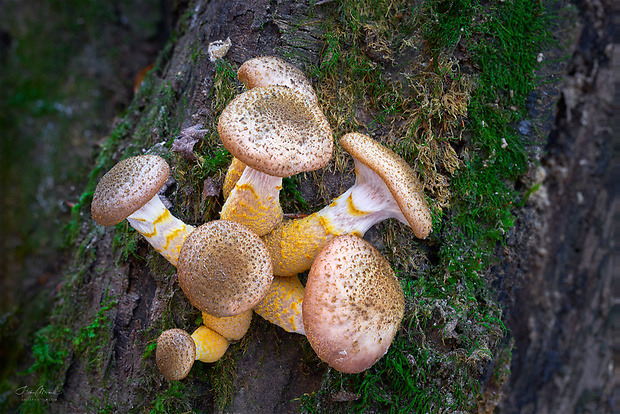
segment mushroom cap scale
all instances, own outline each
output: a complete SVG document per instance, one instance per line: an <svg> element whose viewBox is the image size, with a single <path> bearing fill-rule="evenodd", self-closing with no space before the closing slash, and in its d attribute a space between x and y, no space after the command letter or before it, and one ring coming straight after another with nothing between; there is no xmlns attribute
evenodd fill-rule
<svg viewBox="0 0 620 414"><path fill-rule="evenodd" d="M418 238L426 238L432 229L432 219L429 207L424 197L422 186L410 165L394 152L366 135L358 133L347 133L340 140L340 145L358 161L367 166L383 179L393 196L404 216Z"/></svg>
<svg viewBox="0 0 620 414"><path fill-rule="evenodd" d="M196 358L196 346L192 337L186 332L180 329L174 329L164 330L157 340L156 357L156 362L164 377L170 381L179 380L185 378L189 372Z"/></svg>
<svg viewBox="0 0 620 414"><path fill-rule="evenodd" d="M187 238L181 250L177 267L179 282L183 291L193 305L203 312L219 317L234 316L251 309L262 300L271 285L273 277L271 258L263 241L253 232L244 225L229 220L216 220L204 224L195 229Z"/></svg>
<svg viewBox="0 0 620 414"><path fill-rule="evenodd" d="M260 86L279 85L286 86L302 94L314 102L319 102L310 82L302 71L280 58L272 56L263 56L248 60L240 67L237 74L240 81L249 89Z"/></svg>
<svg viewBox="0 0 620 414"><path fill-rule="evenodd" d="M97 223L104 226L109 226L117 224L145 205L148 201L154 197L166 181L170 170L166 161L161 157L154 155L141 155L128 158L119 162L102 177L96 187L91 206L91 214Z"/></svg>
<svg viewBox="0 0 620 414"><path fill-rule="evenodd" d="M347 235L334 238L321 251L313 263L308 276L303 304L303 321L307 337L312 347L321 359L337 370L346 373L357 373L365 370L378 361L387 351L396 333L404 314L404 295L401 287L389 264L373 246L359 237Z"/></svg>
<svg viewBox="0 0 620 414"><path fill-rule="evenodd" d="M223 111L218 122L218 132L224 145L233 155L252 168L267 174L280 177L287 177L302 172L315 170L321 168L327 164L331 156L333 148L333 139L330 126L320 108L302 95L285 86L260 86L247 91L237 96Z"/></svg>

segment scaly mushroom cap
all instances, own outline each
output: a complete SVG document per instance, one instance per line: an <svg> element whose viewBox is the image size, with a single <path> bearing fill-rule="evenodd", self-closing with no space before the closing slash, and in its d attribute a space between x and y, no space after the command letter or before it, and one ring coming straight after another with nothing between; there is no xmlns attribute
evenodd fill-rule
<svg viewBox="0 0 620 414"><path fill-rule="evenodd" d="M156 356L156 362L163 376L170 381L179 380L185 378L189 372L196 358L196 348L195 343L191 336L186 332L180 329L172 329L162 332L157 341Z"/></svg>
<svg viewBox="0 0 620 414"><path fill-rule="evenodd" d="M272 56L263 56L248 60L238 69L238 78L249 89L260 86L280 85L288 87L301 93L307 97L313 102L319 102L310 82L302 71L282 59Z"/></svg>
<svg viewBox="0 0 620 414"><path fill-rule="evenodd" d="M180 253L177 268L179 282L183 291L193 305L203 312L219 317L234 316L251 309L262 300L269 289L273 278L271 258L263 241L253 232L241 224L225 220L216 220L204 224L194 230L186 239Z"/></svg>
<svg viewBox="0 0 620 414"><path fill-rule="evenodd" d="M168 178L169 166L163 158L155 155L142 155L128 158L121 161L103 176L96 187L91 206L91 213L94 220L99 224L105 226L111 226L119 223L144 205L155 196Z"/></svg>
<svg viewBox="0 0 620 414"><path fill-rule="evenodd" d="M367 136L359 133L348 133L341 138L340 144L342 148L381 177L389 189L416 236L421 239L426 238L432 229L432 219L429 207L424 197L422 187L410 165L393 151Z"/></svg>
<svg viewBox="0 0 620 414"><path fill-rule="evenodd" d="M312 347L321 359L337 370L346 373L356 373L364 371L378 361L387 351L396 333L404 313L404 297L402 289L389 264L373 246L359 237L347 235L337 237L328 243L315 259L308 276L303 304L303 321L307 337Z"/></svg>
<svg viewBox="0 0 620 414"><path fill-rule="evenodd" d="M286 177L302 172L316 170L326 165L331 157L333 146L332 132L327 120L319 107L311 102L302 95L285 86L263 86L254 88L239 95L225 108L220 117L218 125L218 132L225 147L236 157L247 165L259 171L273 176Z"/></svg>

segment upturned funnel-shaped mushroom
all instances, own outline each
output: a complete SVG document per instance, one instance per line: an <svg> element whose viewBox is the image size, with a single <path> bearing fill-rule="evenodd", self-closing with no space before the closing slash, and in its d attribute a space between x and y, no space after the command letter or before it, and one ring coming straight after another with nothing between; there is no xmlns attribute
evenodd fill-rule
<svg viewBox="0 0 620 414"><path fill-rule="evenodd" d="M303 95L285 86L258 86L238 96L225 108L220 117L218 125L218 132L225 147L246 166L222 209L221 218L236 221L248 226L259 235L267 234L280 224L283 216L279 201L279 192L282 187L282 177L287 177L302 172L315 170L324 167L330 159L333 147L333 140L330 126L318 105Z"/></svg>
<svg viewBox="0 0 620 414"><path fill-rule="evenodd" d="M274 272L275 276L290 276L309 269L316 255L328 241L339 235L350 234L361 236L373 225L388 218L395 218L411 227L417 237L424 238L430 233L432 224L430 210L422 192L422 187L411 167L394 152L363 134L349 133L342 137L340 141L341 146L355 158L356 183L322 210L304 218L285 222L271 233L263 237L273 259Z"/></svg>
<svg viewBox="0 0 620 414"><path fill-rule="evenodd" d="M318 356L336 370L346 373L356 373L364 371L377 362L387 351L396 333L404 314L404 297L402 289L390 265L372 245L357 236L346 235L337 237L328 243L316 258L309 272L303 305L303 320L308 340Z"/></svg>
<svg viewBox="0 0 620 414"><path fill-rule="evenodd" d="M175 266L177 262L180 249L186 237L194 228L173 216L160 200L157 193L166 181L169 173L169 166L163 158L153 155L142 155L128 158L118 163L102 177L96 187L91 206L91 213L95 221L100 225L107 226L115 225L126 219L136 230L142 234L153 247Z"/></svg>
<svg viewBox="0 0 620 414"><path fill-rule="evenodd" d="M177 267L179 283L183 291L192 304L201 311L217 317L225 317L234 316L252 309L262 300L270 287L273 277L271 258L262 240L252 231L241 224L226 220L218 220L206 223L195 229L187 238L181 250Z"/></svg>

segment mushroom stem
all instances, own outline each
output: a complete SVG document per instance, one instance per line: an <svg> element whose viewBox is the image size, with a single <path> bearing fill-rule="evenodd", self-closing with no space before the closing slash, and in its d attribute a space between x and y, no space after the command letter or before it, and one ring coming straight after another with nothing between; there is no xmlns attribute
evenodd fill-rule
<svg viewBox="0 0 620 414"><path fill-rule="evenodd" d="M303 323L302 310L304 291L304 287L297 276L291 277L274 277L271 287L267 294L260 304L254 308L254 311L263 318L281 327L288 332L293 332L305 335L305 331Z"/></svg>
<svg viewBox="0 0 620 414"><path fill-rule="evenodd" d="M206 363L210 363L215 362L221 358L227 350L229 343L227 339L215 331L204 325L202 325L193 332L191 336L195 343L196 347L196 359Z"/></svg>
<svg viewBox="0 0 620 414"><path fill-rule="evenodd" d="M350 234L362 237L374 224L390 218L395 218L408 225L408 223L389 189L382 179L371 169L355 159L355 167L356 181L354 185L330 204L316 213L326 224L329 233L335 235Z"/></svg>
<svg viewBox="0 0 620 414"><path fill-rule="evenodd" d="M186 238L194 229L194 227L185 223L172 215L168 209L162 203L159 197L156 195L142 207L126 218L131 226L144 236L151 245L171 263L176 267L180 250Z"/></svg>
<svg viewBox="0 0 620 414"><path fill-rule="evenodd" d="M275 276L291 276L309 269L312 263L325 244L337 236L348 234L362 237L368 229L377 223L390 218L395 218L412 228L417 237L425 238L431 230L431 215L420 187L411 168L400 157L371 139L361 134L347 134L341 140L342 146L354 156L356 180L355 184L330 204L314 214L301 219L286 222L264 238L272 259Z"/></svg>
<svg viewBox="0 0 620 414"><path fill-rule="evenodd" d="M245 225L260 236L264 235L272 231L282 222L283 214L279 199L279 193L282 188L282 177L273 176L259 171L247 166L238 180L222 208L221 215L222 219L235 221Z"/></svg>
<svg viewBox="0 0 620 414"><path fill-rule="evenodd" d="M271 256L274 275L284 277L295 275L309 269L314 259L323 246L336 235L329 233L325 222L318 212L303 218L285 221L272 232L264 236L263 239Z"/></svg>
<svg viewBox="0 0 620 414"><path fill-rule="evenodd" d="M363 237L366 231L375 224L389 218L396 218L407 223L390 191L380 177L369 168L360 162L356 161L356 183L331 203L319 211L301 219L287 221L271 233L263 237L270 252L274 269L274 275L283 277L295 275L309 269L312 263L325 244L337 236L347 234Z"/></svg>
<svg viewBox="0 0 620 414"><path fill-rule="evenodd" d="M202 312L203 324L207 327L211 329L230 341L236 341L241 339L247 332L251 323L253 311L249 310L240 314L228 317L218 317Z"/></svg>
<svg viewBox="0 0 620 414"><path fill-rule="evenodd" d="M241 176L246 167L246 166L242 161L235 157L234 156L228 168L222 188L222 192L224 200L227 200L230 194L235 187L237 182Z"/></svg>

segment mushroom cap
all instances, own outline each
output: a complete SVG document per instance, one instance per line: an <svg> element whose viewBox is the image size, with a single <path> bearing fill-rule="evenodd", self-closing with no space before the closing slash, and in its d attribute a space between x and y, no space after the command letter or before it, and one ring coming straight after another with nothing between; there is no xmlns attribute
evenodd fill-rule
<svg viewBox="0 0 620 414"><path fill-rule="evenodd" d="M234 316L251 309L260 302L270 288L273 278L271 258L263 241L253 232L244 225L229 220L216 220L204 224L195 229L186 239L180 253L177 268L180 286L192 304L201 311L219 317Z"/></svg>
<svg viewBox="0 0 620 414"><path fill-rule="evenodd" d="M287 177L302 172L316 170L326 165L331 157L333 146L332 132L328 122L320 108L302 95L285 86L261 86L249 90L239 95L225 108L220 117L218 125L218 132L225 147L237 158L250 167L267 174L280 177Z"/></svg>
<svg viewBox="0 0 620 414"><path fill-rule="evenodd" d="M400 208L404 216L418 238L426 238L432 229L432 219L429 207L424 197L422 186L410 165L394 152L366 135L358 133L347 133L339 140L342 148L381 177L389 189Z"/></svg>
<svg viewBox="0 0 620 414"><path fill-rule="evenodd" d="M399 282L389 264L373 246L359 237L348 235L344 235L331 240L322 250L314 261L308 276L303 304L303 321L307 337L312 347L321 359L337 370L346 373L356 373L364 371L378 361L387 351L396 333L404 314L404 295Z"/></svg>
<svg viewBox="0 0 620 414"><path fill-rule="evenodd" d="M117 224L139 209L155 196L168 178L170 168L164 159L155 155L141 155L128 158L119 162L102 177L96 187L91 206L91 213L94 220L100 225L109 226Z"/></svg>
<svg viewBox="0 0 620 414"><path fill-rule="evenodd" d="M194 363L196 358L196 345L190 334L180 329L174 329L164 330L157 340L156 357L156 362L163 376L170 381L182 379L186 377Z"/></svg>
<svg viewBox="0 0 620 414"><path fill-rule="evenodd" d="M318 100L310 82L301 70L292 65L280 58L272 56L261 56L247 61L240 67L237 74L240 81L249 89L260 86L280 85L288 87L303 94L312 101L316 103Z"/></svg>

